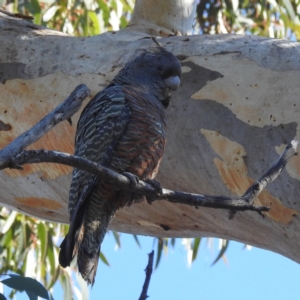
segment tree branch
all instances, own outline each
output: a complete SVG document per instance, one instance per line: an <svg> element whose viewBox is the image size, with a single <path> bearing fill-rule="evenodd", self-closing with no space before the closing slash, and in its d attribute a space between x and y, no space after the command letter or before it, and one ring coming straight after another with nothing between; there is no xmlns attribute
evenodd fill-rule
<svg viewBox="0 0 300 300"><path fill-rule="evenodd" d="M131 181L126 177L87 159L72 155L55 151L43 150L35 150L23 151L15 157L10 159L12 168L21 168L20 166L24 164L45 162L52 163L57 163L75 167L110 180L120 188L130 190L141 196L143 195L152 199L159 200L166 200L173 203L179 203L197 207L207 207L223 209L227 209L235 211L247 211L245 210L255 211L259 213L268 211L271 209L265 206L255 207L253 204L254 200L266 186L277 178L289 159L297 153L298 141L292 141L286 148L278 160L261 178L248 188L246 192L240 197L208 196L210 195L192 194L178 191L174 191L163 189L161 194L150 184L140 180L137 185L133 187Z"/></svg>
<svg viewBox="0 0 300 300"><path fill-rule="evenodd" d="M151 185L143 181L139 181L139 183L134 187L132 187L132 183L129 178L123 175L117 173L112 170L101 165L84 158L66 153L55 151L41 149L39 150L24 150L14 158L11 158L11 168L22 169L21 165L27 164L47 162L50 163L57 163L77 168L96 175L100 175L102 178L110 180L112 183L116 184L119 188L124 189L135 191L139 194L152 195L157 192Z"/></svg>
<svg viewBox="0 0 300 300"><path fill-rule="evenodd" d="M77 86L74 90L64 102L58 106L51 112L34 126L29 130L25 132L4 148L0 152L0 170L11 166L11 159L27 147L38 140L56 125L62 121L67 120L70 122L71 118L80 108L84 99L90 95L90 91L86 85L80 84L82 85Z"/></svg>
<svg viewBox="0 0 300 300"><path fill-rule="evenodd" d="M154 252L152 249L152 252L148 254L148 263L146 269L145 268L146 275L142 290L141 294L139 298L139 300L144 300L148 298L148 296L147 294L153 269L153 262L154 256Z"/></svg>
<svg viewBox="0 0 300 300"><path fill-rule="evenodd" d="M253 206L254 199L265 189L267 185L275 180L279 175L283 169L290 158L297 154L298 141L293 140L286 148L279 158L277 162L257 181L249 187L245 193L240 197L233 198L231 197L216 196L212 196L193 194L186 193L173 191L164 189L164 193L160 200L165 199L173 203L180 203L189 205L194 206L197 208L200 206L204 207L208 207L226 209L230 208L235 211L243 211L248 210L260 212L267 211L271 209L263 206L259 207Z"/></svg>
<svg viewBox="0 0 300 300"><path fill-rule="evenodd" d="M57 124L65 119L71 122L70 117L78 111L83 101L90 93L89 89L84 85L79 85L63 103L57 107L44 118L29 130L22 134L6 147L0 151L0 170L8 167L18 169L22 169L21 165L32 163L40 163L44 162L57 163L66 165L83 170L110 180L121 189L125 189L133 191L138 196L146 196L150 203L156 200L166 200L173 203L179 203L193 206L197 208L201 206L215 208L228 209L234 212L250 210L260 213L271 209L265 206L255 207L253 204L254 200L268 184L276 179L285 166L289 158L295 155L298 142L293 140L287 147L276 163L257 181L247 189L243 196L239 197L209 196L210 195L192 194L178 191L174 191L163 189L162 192L150 184L140 180L134 187L128 177L117 173L96 163L86 159L68 154L55 151L43 150L33 150L25 151L23 149L36 141Z"/></svg>

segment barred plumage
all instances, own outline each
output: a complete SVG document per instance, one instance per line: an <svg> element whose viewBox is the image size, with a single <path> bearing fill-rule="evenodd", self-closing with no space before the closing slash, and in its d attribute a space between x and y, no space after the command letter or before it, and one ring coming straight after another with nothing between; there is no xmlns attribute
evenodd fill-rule
<svg viewBox="0 0 300 300"><path fill-rule="evenodd" d="M151 179L155 177L163 154L165 143L165 105L168 101L170 89L176 89L180 82L181 66L176 57L162 48L158 48L151 52L146 51L125 66L109 86L90 101L82 113L77 128L75 147L75 155L87 158L114 170L119 173L128 172L135 174L141 179ZM94 284L99 255L100 247L110 221L117 210L127 205L131 205L134 200L131 193L120 190L110 182L99 177L74 168L69 197L70 227L69 232L61 245L59 260L63 267L69 266L72 259L77 255L78 269L84 279L90 284Z"/></svg>

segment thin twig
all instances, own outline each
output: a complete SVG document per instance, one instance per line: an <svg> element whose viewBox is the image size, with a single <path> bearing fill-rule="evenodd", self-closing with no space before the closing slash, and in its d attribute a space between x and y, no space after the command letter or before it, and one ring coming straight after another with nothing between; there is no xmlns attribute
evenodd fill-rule
<svg viewBox="0 0 300 300"><path fill-rule="evenodd" d="M152 252L148 254L148 262L147 266L145 270L146 275L142 290L141 294L139 298L139 300L144 300L148 298L149 297L147 294L153 269L153 262L154 254L154 250L152 250Z"/></svg>
<svg viewBox="0 0 300 300"><path fill-rule="evenodd" d="M281 155L276 163L257 181L247 190L243 196L251 201L253 201L261 192L266 186L277 178L285 166L288 161L292 156L297 155L297 153L298 141L294 140L289 144L288 144L285 150Z"/></svg>
<svg viewBox="0 0 300 300"><path fill-rule="evenodd" d="M96 175L99 175L103 178L108 179L120 188L134 191L137 195L144 195L150 199L161 200L166 200L173 203L179 203L197 207L207 207L225 209L236 211L247 211L245 210L255 211L259 213L268 211L271 209L265 206L255 207L253 204L254 200L266 186L277 178L289 159L297 153L296 151L298 142L293 140L287 147L276 163L257 181L252 185L248 189L242 197L235 197L213 196L187 193L178 191L174 191L163 189L162 194L158 194L157 190L151 185L141 180L134 188L131 181L127 177L117 173L96 163L83 158L55 151L41 150L35 150L23 151L11 160L11 167L20 169L20 165L31 163L39 163L43 162L58 163L78 168Z"/></svg>
<svg viewBox="0 0 300 300"><path fill-rule="evenodd" d="M12 142L0 151L0 170L5 168L10 165L10 159L14 157L24 149L30 145L38 140L56 125L60 122L65 120L69 120L80 108L84 99L90 95L90 91L85 85L81 84L75 88L75 89L63 103L58 106L51 112L34 126L30 129L22 134L18 137Z"/></svg>
<svg viewBox="0 0 300 300"><path fill-rule="evenodd" d="M260 212L267 211L271 209L264 206L257 207L253 206L254 199L265 189L267 185L275 180L279 175L285 166L288 160L292 157L297 154L297 150L298 142L293 140L286 148L278 160L260 179L250 186L244 194L240 197L233 197L213 196L193 194L173 191L168 190L164 189L162 194L161 200L166 199L170 202L174 203L178 203L185 204L197 207L208 207L225 209L230 207L236 211L243 211L248 210Z"/></svg>

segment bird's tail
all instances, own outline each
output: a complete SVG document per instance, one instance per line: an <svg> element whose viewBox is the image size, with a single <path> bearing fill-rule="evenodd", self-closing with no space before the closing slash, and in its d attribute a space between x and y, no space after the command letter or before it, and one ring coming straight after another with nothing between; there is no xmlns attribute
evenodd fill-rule
<svg viewBox="0 0 300 300"><path fill-rule="evenodd" d="M97 201L93 201L93 199L90 199L84 219L83 225L80 230L78 237L77 247L75 247L74 252L78 251L77 252L77 261L78 269L84 280L93 285L94 283L99 257L100 247L106 233L109 224L111 220L115 213L115 208L110 201L102 200L98 198Z"/></svg>
<svg viewBox="0 0 300 300"><path fill-rule="evenodd" d="M77 217L73 218L70 227L68 235L66 236L61 245L61 249L59 258L60 264L64 267L69 265L73 258L77 255L77 259L78 271L86 282L93 285L95 280L100 251L100 247L106 233L109 224L116 211L115 207L112 205L112 201L102 200L96 193L92 193L86 206L80 209L82 212L76 213ZM79 223L80 221L80 226L75 226ZM79 229L71 229L76 227Z"/></svg>

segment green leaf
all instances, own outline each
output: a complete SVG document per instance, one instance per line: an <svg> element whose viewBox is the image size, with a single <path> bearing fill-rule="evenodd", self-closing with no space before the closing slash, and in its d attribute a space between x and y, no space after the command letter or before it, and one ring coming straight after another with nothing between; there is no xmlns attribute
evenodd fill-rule
<svg viewBox="0 0 300 300"><path fill-rule="evenodd" d="M7 299L1 292L0 295L0 300L7 300Z"/></svg>
<svg viewBox="0 0 300 300"><path fill-rule="evenodd" d="M97 1L100 8L103 12L103 19L105 23L106 27L109 22L110 12L110 10L107 3L105 3L107 2L103 0L99 0Z"/></svg>
<svg viewBox="0 0 300 300"><path fill-rule="evenodd" d="M158 240L157 253L155 268L155 270L158 266L161 259L162 249L163 251L163 239L159 238Z"/></svg>
<svg viewBox="0 0 300 300"><path fill-rule="evenodd" d="M52 277L50 281L47 286L47 290L50 290L54 285L59 277L61 273L61 270L59 266L58 268L57 266L56 271L54 274L50 274L52 275Z"/></svg>
<svg viewBox="0 0 300 300"><path fill-rule="evenodd" d="M132 0L127 1L125 0L119 0L123 5L124 6L123 10L126 12L131 12L133 11L134 3Z"/></svg>
<svg viewBox="0 0 300 300"><path fill-rule="evenodd" d="M133 237L139 248L141 248L141 246L137 235L133 235Z"/></svg>
<svg viewBox="0 0 300 300"><path fill-rule="evenodd" d="M197 256L201 240L201 238L195 238L194 240L193 247L192 262L197 258Z"/></svg>
<svg viewBox="0 0 300 300"><path fill-rule="evenodd" d="M41 262L44 262L47 252L48 240L48 236L45 223L41 222L38 225L37 230L38 228L38 237L40 241L41 245L41 250L40 248L41 256Z"/></svg>
<svg viewBox="0 0 300 300"><path fill-rule="evenodd" d="M100 27L99 23L98 18L95 12L91 11L88 11L88 16L90 20L92 26L92 30L91 30L94 35L100 34Z"/></svg>
<svg viewBox="0 0 300 300"><path fill-rule="evenodd" d="M72 296L72 290L70 284L70 279L67 273L63 272L61 277L60 275L60 281L64 292L64 296L63 299L73 299Z"/></svg>
<svg viewBox="0 0 300 300"><path fill-rule="evenodd" d="M118 232L114 231L113 230L113 234L116 242L118 246L118 248L121 248L120 235Z"/></svg>
<svg viewBox="0 0 300 300"><path fill-rule="evenodd" d="M15 289L19 291L24 291L32 293L36 295L45 299L49 299L49 296L47 291L41 283L34 279L33 278L14 275L8 275L12 277L1 281L3 284L13 289Z"/></svg>
<svg viewBox="0 0 300 300"><path fill-rule="evenodd" d="M48 260L50 264L50 272L52 276L55 273L56 267L54 251L54 246L52 242L52 238L49 234L48 236L48 240L47 255Z"/></svg>
<svg viewBox="0 0 300 300"><path fill-rule="evenodd" d="M27 248L25 248L21 255L20 254L17 258L17 263L16 265L21 272L19 272L16 270L15 272L19 273L24 274L26 265L26 260L27 262L26 258L30 249L28 246ZM19 269L19 267L21 264L21 269Z"/></svg>
<svg viewBox="0 0 300 300"><path fill-rule="evenodd" d="M163 238L163 249L165 254L167 255L168 253L168 248L169 250L168 246L169 242L169 238Z"/></svg>
<svg viewBox="0 0 300 300"><path fill-rule="evenodd" d="M176 238L171 238L171 246L174 248L176 242Z"/></svg>
<svg viewBox="0 0 300 300"><path fill-rule="evenodd" d="M107 265L107 266L111 266L110 265L104 254L103 254L101 251L99 256L103 263Z"/></svg>
<svg viewBox="0 0 300 300"><path fill-rule="evenodd" d="M50 294L49 295L49 300L54 300L53 296Z"/></svg>
<svg viewBox="0 0 300 300"><path fill-rule="evenodd" d="M128 24L128 20L123 16L121 16L120 21L120 28L122 28L122 29L126 27Z"/></svg>
<svg viewBox="0 0 300 300"><path fill-rule="evenodd" d="M3 243L3 247L8 248L9 248L12 246L10 245L13 239L13 232L12 228L9 229L3 237L4 237L3 242L1 244Z"/></svg>
<svg viewBox="0 0 300 300"><path fill-rule="evenodd" d="M30 300L38 300L38 296L33 293L29 291L26 291L27 294Z"/></svg>
<svg viewBox="0 0 300 300"><path fill-rule="evenodd" d="M89 34L89 26L88 17L87 10L85 10L83 15L81 19L82 21L83 32L84 36L88 36Z"/></svg>
<svg viewBox="0 0 300 300"><path fill-rule="evenodd" d="M2 229L1 228L1 232L2 234L6 234L7 232L11 227L16 218L17 214L17 212L15 211L11 211L11 213L10 213L8 218L7 218L5 223Z"/></svg>
<svg viewBox="0 0 300 300"><path fill-rule="evenodd" d="M287 11L289 16L292 21L295 21L296 17L296 15L292 4L290 0L283 0L283 2L284 6Z"/></svg>
<svg viewBox="0 0 300 300"><path fill-rule="evenodd" d="M48 22L53 18L57 11L60 7L61 6L55 5L51 7L44 13L43 17L43 21L45 22Z"/></svg>
<svg viewBox="0 0 300 300"><path fill-rule="evenodd" d="M39 1L37 0L31 0L30 2L30 6L27 7L30 7L30 11L34 14L42 12L41 11L41 7L40 9Z"/></svg>
<svg viewBox="0 0 300 300"><path fill-rule="evenodd" d="M26 2L25 1L25 6L30 12L34 17L34 23L37 24L41 24L41 9L38 0L33 0Z"/></svg>
<svg viewBox="0 0 300 300"><path fill-rule="evenodd" d="M224 239L222 241L222 246L220 251L217 257L214 261L211 266L212 266L223 256L227 249L229 244L229 241Z"/></svg>

